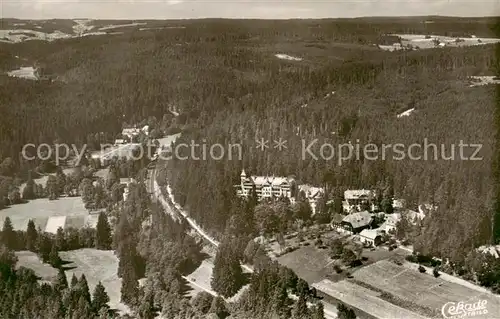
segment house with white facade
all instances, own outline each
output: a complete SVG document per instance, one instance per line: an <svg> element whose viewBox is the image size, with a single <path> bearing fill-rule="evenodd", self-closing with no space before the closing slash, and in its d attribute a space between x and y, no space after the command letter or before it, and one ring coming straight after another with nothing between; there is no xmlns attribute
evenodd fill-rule
<svg viewBox="0 0 500 319"><path fill-rule="evenodd" d="M359 233L363 230L371 227L373 219L371 214L367 211L363 211L361 212L357 212L344 216L336 214L332 220L332 228L340 232L347 233Z"/></svg>
<svg viewBox="0 0 500 319"><path fill-rule="evenodd" d="M368 190L363 189L359 190L346 190L344 193L344 198L343 207L345 212L349 213L353 211L360 211L363 204L369 204L372 210L375 208L372 201L375 197L375 192L372 190Z"/></svg>
<svg viewBox="0 0 500 319"><path fill-rule="evenodd" d="M394 213L392 214L386 214L384 223L382 223L378 229L387 233L390 233L396 230L396 226L397 224L401 219L401 214L399 213Z"/></svg>
<svg viewBox="0 0 500 319"><path fill-rule="evenodd" d="M303 184L298 186L298 191L303 193L305 196L311 207L312 213L315 214L319 199L324 195L324 189L320 187L317 187L306 184Z"/></svg>
<svg viewBox="0 0 500 319"><path fill-rule="evenodd" d="M136 127L128 127L130 128L125 128L123 129L121 134L124 136L125 136L130 139L133 139L133 137L138 136L140 133L141 131L142 130Z"/></svg>
<svg viewBox="0 0 500 319"><path fill-rule="evenodd" d="M269 176L253 176L247 175L243 169L240 176L240 184L236 185L237 193L239 196L248 197L254 188L259 201L266 198L274 198L285 197L291 199L293 198L292 193L292 186L296 181L292 178Z"/></svg>
<svg viewBox="0 0 500 319"><path fill-rule="evenodd" d="M382 237L381 232L377 229L364 229L358 235L361 242L369 246L377 246L381 244L382 242Z"/></svg>
<svg viewBox="0 0 500 319"><path fill-rule="evenodd" d="M245 197L249 197L254 189L257 196L258 200L284 197L289 199L293 204L296 200L294 192L294 187L298 192L302 192L309 203L313 214L317 213L316 212L319 199L323 196L324 192L323 188L312 186L307 184L297 185L295 179L290 177L260 176L248 175L243 169L240 175L240 184L234 186L236 189L238 196Z"/></svg>
<svg viewBox="0 0 500 319"><path fill-rule="evenodd" d="M135 183L135 180L132 178L120 178L120 185L124 185L125 186L124 188L123 197L123 201L126 201L129 195L129 186L131 183Z"/></svg>

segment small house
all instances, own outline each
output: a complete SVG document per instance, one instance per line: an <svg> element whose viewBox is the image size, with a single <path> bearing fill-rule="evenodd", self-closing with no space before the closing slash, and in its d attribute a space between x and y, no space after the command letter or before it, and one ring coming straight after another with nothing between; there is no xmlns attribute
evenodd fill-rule
<svg viewBox="0 0 500 319"><path fill-rule="evenodd" d="M343 203L344 210L347 212L353 209L361 210L363 205L373 206L372 201L375 195L375 191L362 189L360 190L345 190L344 195L345 203Z"/></svg>
<svg viewBox="0 0 500 319"><path fill-rule="evenodd" d="M380 225L379 229L387 233L390 233L396 230L396 226L397 224L401 219L401 214L397 213L392 213L394 214L389 214L385 215L385 219L384 224Z"/></svg>
<svg viewBox="0 0 500 319"><path fill-rule="evenodd" d="M381 236L379 231L374 229L363 229L359 234L359 238L362 243L367 245L370 246L377 246L381 244L382 242L382 236Z"/></svg>
<svg viewBox="0 0 500 319"><path fill-rule="evenodd" d="M341 222L337 224L336 228L341 229L353 233L358 233L367 228L371 228L372 218L371 214L367 211L360 212L356 212L343 217Z"/></svg>

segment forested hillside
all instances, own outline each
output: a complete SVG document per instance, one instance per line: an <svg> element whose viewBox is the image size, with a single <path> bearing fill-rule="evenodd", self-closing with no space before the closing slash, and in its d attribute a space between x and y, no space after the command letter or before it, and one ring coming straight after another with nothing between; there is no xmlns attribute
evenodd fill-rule
<svg viewBox="0 0 500 319"><path fill-rule="evenodd" d="M233 184L237 183L242 168L253 174L295 175L302 182L327 186L331 189L368 188L383 182L391 184L397 197L405 197L412 205L433 201L440 210L427 218L421 234L416 234L415 246L427 252L459 258L461 251L492 240L493 203L496 196L492 176L493 147L495 140L494 117L495 87L468 88L467 76L495 73L495 48L491 46L435 49L418 51L382 52L374 46L385 33L401 32L433 34L492 36L492 21L468 21L467 28L462 26L464 21L433 18L436 23L423 24L421 18L395 21L376 20L253 21L207 20L185 22L185 28L144 31L133 30L124 34L63 40L47 43L38 41L14 44L0 43L0 67L4 72L26 64L40 64L56 81L28 81L0 75L0 159L13 158L11 172L21 172L36 164L19 161L19 152L24 143L61 142L82 144L93 140L96 132L107 132L110 138L120 130L123 121L136 122L153 115L160 120L173 104L182 112L174 124L184 129L183 137L178 142L235 143L243 143L244 160L172 160L168 176L177 200L205 227L214 232L223 232L230 217L243 213L235 197ZM423 143L424 137L434 144L457 144L462 140L466 143L483 144L480 161L351 160L339 165L336 160L327 161L301 158L302 140L309 142L318 139L334 145L359 140L361 144ZM264 152L255 149L255 138L287 140L288 149L279 152L272 147ZM278 52L300 57L303 61L287 61L274 57ZM411 108L417 110L407 118L397 118L397 114Z"/></svg>

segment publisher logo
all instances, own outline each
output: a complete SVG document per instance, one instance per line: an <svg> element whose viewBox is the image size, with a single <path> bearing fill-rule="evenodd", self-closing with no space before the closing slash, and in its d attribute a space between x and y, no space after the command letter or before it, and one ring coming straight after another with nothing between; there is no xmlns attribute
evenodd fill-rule
<svg viewBox="0 0 500 319"><path fill-rule="evenodd" d="M443 317L447 319L455 319L471 317L488 314L487 305L487 300L480 300L474 303L468 303L461 301L457 303L455 302L449 302L444 305L441 310Z"/></svg>

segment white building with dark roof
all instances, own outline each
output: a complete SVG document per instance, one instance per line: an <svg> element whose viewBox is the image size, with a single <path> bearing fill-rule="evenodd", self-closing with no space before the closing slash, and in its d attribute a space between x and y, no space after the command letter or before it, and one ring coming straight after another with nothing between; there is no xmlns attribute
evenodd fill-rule
<svg viewBox="0 0 500 319"><path fill-rule="evenodd" d="M346 212L349 212L353 210L357 210L357 211L361 210L361 205L366 203L373 206L372 200L375 196L375 192L372 190L368 190L362 189L360 190L346 190L344 193L344 197L345 201L343 203L343 207Z"/></svg>
<svg viewBox="0 0 500 319"><path fill-rule="evenodd" d="M303 192L311 207L312 213L315 214L319 199L324 195L324 189L320 187L317 187L306 184L303 184L298 186L298 190L299 192Z"/></svg>
<svg viewBox="0 0 500 319"><path fill-rule="evenodd" d="M370 228L372 221L372 216L369 211L366 210L361 212L356 212L343 217L339 215L332 221L332 225L334 229L344 232L345 231L352 233L360 233L363 229Z"/></svg>
<svg viewBox="0 0 500 319"><path fill-rule="evenodd" d="M248 197L251 193L254 187L259 200L266 198L276 198L283 197L292 198L292 186L296 181L292 178L269 176L248 176L243 169L240 178L240 184L235 186L237 189L237 194L240 196Z"/></svg>
<svg viewBox="0 0 500 319"><path fill-rule="evenodd" d="M381 244L382 242L382 236L379 230L375 229L363 229L359 234L359 240L363 243L370 246L377 246Z"/></svg>

